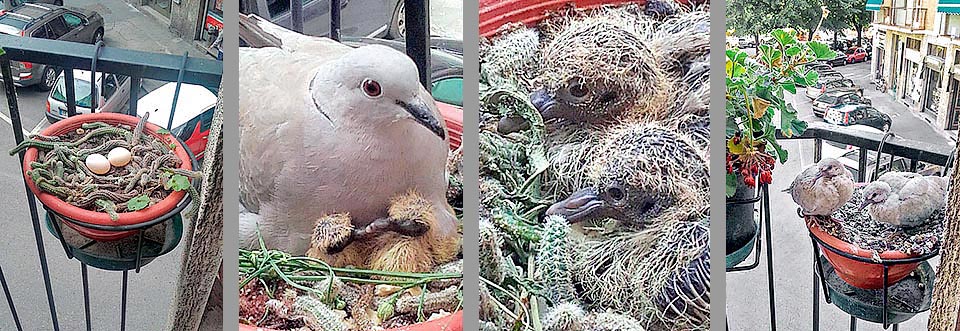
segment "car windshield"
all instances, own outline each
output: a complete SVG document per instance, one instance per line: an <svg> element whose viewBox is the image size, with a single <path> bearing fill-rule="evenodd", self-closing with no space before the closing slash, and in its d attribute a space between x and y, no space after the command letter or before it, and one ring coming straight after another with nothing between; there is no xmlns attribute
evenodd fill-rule
<svg viewBox="0 0 960 331"><path fill-rule="evenodd" d="M845 54L852 54L857 50L855 49L847 49L845 52Z"/></svg>
<svg viewBox="0 0 960 331"><path fill-rule="evenodd" d="M76 79L74 83L75 87L77 102L77 106L80 107L89 108L91 99L90 94L90 82L84 80ZM55 100L66 103L65 88L64 79L59 79L51 95Z"/></svg>
<svg viewBox="0 0 960 331"><path fill-rule="evenodd" d="M837 95L829 94L825 94L819 97L818 97L816 101L819 102L825 103L832 104L836 103L838 101L838 97Z"/></svg>
<svg viewBox="0 0 960 331"><path fill-rule="evenodd" d="M28 21L23 20L10 15L2 15L0 18L0 33L11 35L15 35L19 36L25 28L28 23Z"/></svg>

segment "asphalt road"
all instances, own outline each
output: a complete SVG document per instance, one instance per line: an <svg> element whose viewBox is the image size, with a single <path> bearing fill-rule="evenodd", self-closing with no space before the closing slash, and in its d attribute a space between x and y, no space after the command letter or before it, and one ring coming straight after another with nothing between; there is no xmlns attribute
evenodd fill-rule
<svg viewBox="0 0 960 331"><path fill-rule="evenodd" d="M774 182L769 186L772 224L775 301L778 330L813 330L813 285L814 277L812 244L803 221L796 214L795 204L787 193L782 192L803 169L813 164L813 140L788 140L780 142L788 151L790 158L786 164L778 165L773 174ZM743 331L770 330L770 321L767 294L766 252L764 250L760 266L752 271L727 273L726 283L727 293L726 310L729 330ZM891 116L893 121L891 131L904 138L953 145L950 141L938 130L894 100L892 96L878 92L871 83L869 72L869 62L838 67L837 70L863 87L866 97L871 98L875 107ZM838 308L825 302L821 293L820 298L820 330L827 331L849 330L850 317ZM809 99L801 93L794 98L794 103L801 114L800 118L809 121L822 121L813 115ZM900 325L900 330L924 330L930 313L924 312ZM858 331L882 330L880 325L859 320ZM934 268L939 264L939 258L930 261Z"/></svg>
<svg viewBox="0 0 960 331"><path fill-rule="evenodd" d="M6 279L24 330L52 330L53 326L40 269L40 262L18 158L0 155L0 187L6 188L0 196L0 202L4 207L2 221L4 240L0 241L0 267ZM96 1L82 0L67 0L67 5L96 10L105 18L105 43L109 46L181 55L185 50L193 56L207 56L190 42L173 36L154 18L121 0ZM174 292L182 247L178 248L142 268L138 275L130 271L127 307L127 330L159 330L164 326ZM84 326L83 298L79 262L67 258L58 240L41 226L42 246L46 253L59 324L61 330L81 330ZM104 271L90 268L89 275L92 330L119 330L122 273ZM39 92L32 88L18 88L16 92L23 127L28 131L47 126L44 114L46 92ZM0 98L0 150L7 151L15 146L6 98L4 93ZM16 329L5 300L0 300L0 330ZM160 82L144 81L142 93L158 87Z"/></svg>

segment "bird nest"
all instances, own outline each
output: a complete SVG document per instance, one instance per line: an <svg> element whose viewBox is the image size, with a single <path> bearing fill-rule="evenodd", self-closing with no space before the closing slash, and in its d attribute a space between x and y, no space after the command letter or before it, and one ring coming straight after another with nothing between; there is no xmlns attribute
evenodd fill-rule
<svg viewBox="0 0 960 331"><path fill-rule="evenodd" d="M142 132L146 121L145 116L136 127L98 122L84 123L77 129L58 136L33 135L9 152L11 156L30 147L39 149L37 160L30 163L31 169L26 173L39 189L79 208L107 213L114 220L118 220L118 213L135 211L148 208L168 196L171 192L185 190L195 198L198 194L190 182L190 178L199 178L199 173L178 168L182 161L173 151L180 147L173 143L168 145L152 135ZM88 157L104 155L116 148L128 149L132 157L129 162L121 166L112 166L105 174L94 173L85 162ZM193 209L186 214L192 215Z"/></svg>
<svg viewBox="0 0 960 331"><path fill-rule="evenodd" d="M856 245L861 248L879 252L892 251L899 251L911 255L923 255L928 254L939 249L943 236L946 207L933 213L928 220L919 226L911 228L905 228L873 220L866 210L859 207L864 200L863 187L859 187L854 190L852 198L831 216L841 222L814 220L819 227L829 234L843 241Z"/></svg>

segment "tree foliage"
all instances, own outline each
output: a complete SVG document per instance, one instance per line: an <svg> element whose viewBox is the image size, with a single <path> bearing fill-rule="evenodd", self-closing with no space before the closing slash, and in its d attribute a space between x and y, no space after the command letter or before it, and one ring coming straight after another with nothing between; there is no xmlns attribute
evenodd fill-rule
<svg viewBox="0 0 960 331"><path fill-rule="evenodd" d="M793 28L806 32L808 38L812 38L812 34L819 23L822 30L838 33L845 29L853 29L859 31L868 25L871 19L871 13L865 9L866 0L731 0L727 2L727 26L735 31L737 36L754 36L778 28ZM826 7L829 13L820 24L822 7Z"/></svg>

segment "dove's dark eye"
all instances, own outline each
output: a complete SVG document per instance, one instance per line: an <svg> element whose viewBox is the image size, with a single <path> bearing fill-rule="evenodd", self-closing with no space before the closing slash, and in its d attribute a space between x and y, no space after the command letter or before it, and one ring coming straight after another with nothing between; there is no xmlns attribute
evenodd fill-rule
<svg viewBox="0 0 960 331"><path fill-rule="evenodd" d="M361 85L363 92L369 97L374 98L381 97L382 93L381 85L376 81L369 79L365 79Z"/></svg>
<svg viewBox="0 0 960 331"><path fill-rule="evenodd" d="M588 92L588 91L587 87L583 84L579 83L574 83L569 87L569 91L570 95L576 98L582 98L586 96Z"/></svg>
<svg viewBox="0 0 960 331"><path fill-rule="evenodd" d="M612 199L616 201L618 201L622 200L625 196L625 195L622 189L618 186L611 186L606 189L606 191L607 195Z"/></svg>

